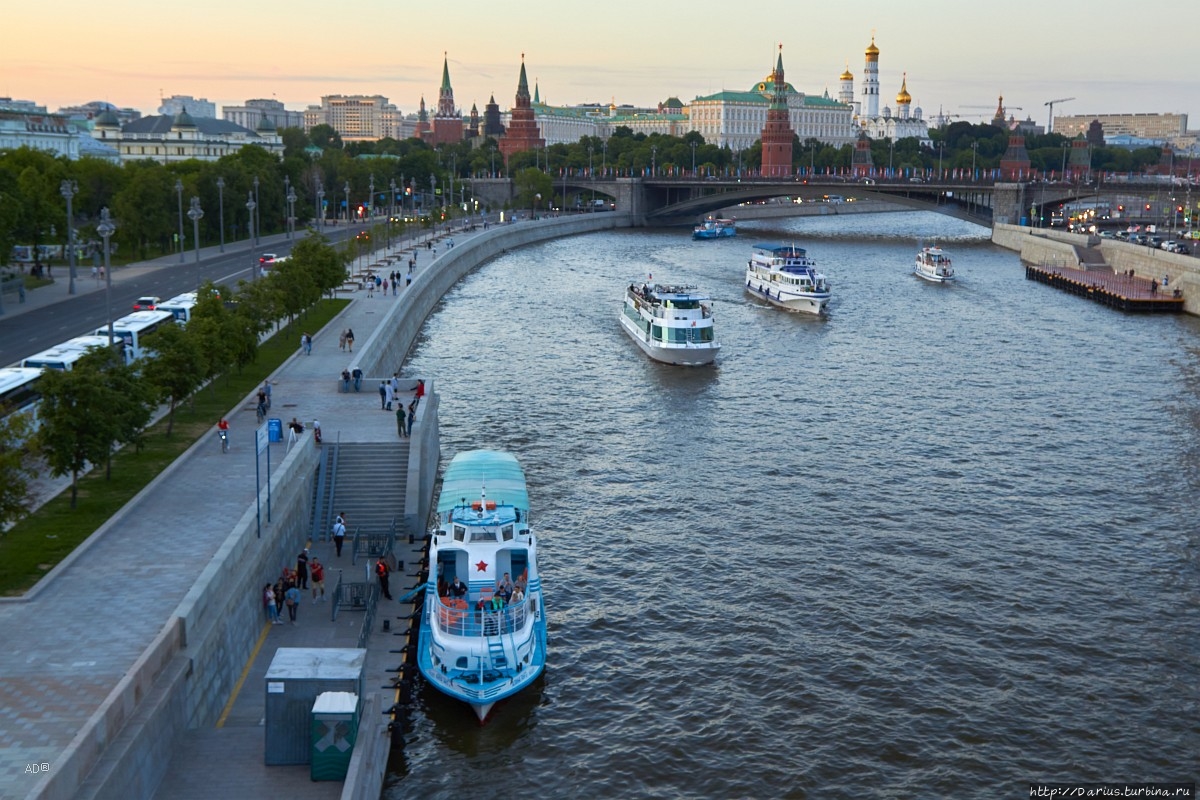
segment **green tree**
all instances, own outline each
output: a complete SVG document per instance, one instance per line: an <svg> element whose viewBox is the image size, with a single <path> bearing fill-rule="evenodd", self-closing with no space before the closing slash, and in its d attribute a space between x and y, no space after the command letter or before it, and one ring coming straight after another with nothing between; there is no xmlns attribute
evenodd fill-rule
<svg viewBox="0 0 1200 800"><path fill-rule="evenodd" d="M551 177L539 169L531 167L520 170L514 175L513 182L516 195L516 207L534 209L535 205L539 209L546 210L553 191L553 183Z"/></svg>
<svg viewBox="0 0 1200 800"><path fill-rule="evenodd" d="M117 438L117 428L113 412L122 400L112 394L105 382L103 373L80 359L71 371L47 370L41 379L42 402L39 408L40 427L36 438L54 476L71 475L71 509L77 508L78 476L91 464L98 464L107 458L111 444Z"/></svg>
<svg viewBox="0 0 1200 800"><path fill-rule="evenodd" d="M174 413L178 403L192 394L206 375L210 374L205 354L199 337L177 325L171 324L160 328L147 337L147 347L153 356L144 363L142 371L144 379L157 390L158 397L168 401L168 419L166 436L170 437L173 431Z"/></svg>
<svg viewBox="0 0 1200 800"><path fill-rule="evenodd" d="M323 150L336 149L343 149L343 143L340 135L332 126L325 124L315 126L309 130L309 137L313 145Z"/></svg>
<svg viewBox="0 0 1200 800"><path fill-rule="evenodd" d="M31 453L27 447L32 431L32 420L28 413L10 413L11 409L0 408L0 527L16 520L28 512L32 502L32 495L29 488L29 483L36 473L31 464Z"/></svg>

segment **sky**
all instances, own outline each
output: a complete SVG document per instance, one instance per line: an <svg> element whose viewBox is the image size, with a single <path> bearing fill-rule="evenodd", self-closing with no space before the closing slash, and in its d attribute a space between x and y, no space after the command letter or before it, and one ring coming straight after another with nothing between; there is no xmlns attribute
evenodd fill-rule
<svg viewBox="0 0 1200 800"><path fill-rule="evenodd" d="M50 7L28 2L10 4L4 11L4 45L0 50L0 95L45 105L49 111L98 99L155 114L161 96L188 95L221 105L240 105L250 98L274 98L299 111L328 94L382 94L406 113L414 112L422 96L435 108L445 53L457 105L466 113L474 103L482 111L492 93L503 110L512 106L522 56L544 102L563 106L594 102L651 106L673 95L684 101L726 89L745 90L769 74L781 43L786 79L801 92L837 96L839 75L847 66L854 75L856 100L861 93L865 50L873 35L879 50L881 106L892 106L905 72L909 91L928 119L940 110L973 121L990 119L1001 94L1011 115L1047 123L1046 100L1075 98L1055 105L1055 114L1188 113L1190 129L1200 128L1200 91L1185 22L1195 12L1181 0L1163 0L1150 12L1126 1L1094 0L1087 4L974 4L955 0L745 3L709 0L609 0L605 3L456 0L452 4L367 1L341 4L308 0L248 3L231 0L170 4L145 0L61 0Z"/></svg>

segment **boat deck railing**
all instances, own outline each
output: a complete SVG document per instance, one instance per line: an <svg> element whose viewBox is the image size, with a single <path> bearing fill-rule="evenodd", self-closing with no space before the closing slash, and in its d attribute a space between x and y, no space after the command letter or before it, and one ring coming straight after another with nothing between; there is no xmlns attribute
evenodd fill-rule
<svg viewBox="0 0 1200 800"><path fill-rule="evenodd" d="M497 610L481 608L481 600L472 604L465 600L440 597L436 609L435 617L436 623L442 632L453 635L467 637L484 637L515 633L525 626L530 610L531 598L524 598L519 602Z"/></svg>

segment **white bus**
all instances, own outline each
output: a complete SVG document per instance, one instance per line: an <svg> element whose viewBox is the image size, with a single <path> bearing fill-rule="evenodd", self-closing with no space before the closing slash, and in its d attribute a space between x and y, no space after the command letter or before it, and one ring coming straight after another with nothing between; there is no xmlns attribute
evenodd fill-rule
<svg viewBox="0 0 1200 800"><path fill-rule="evenodd" d="M92 348L97 347L106 348L110 345L107 336L97 336L93 335L76 337L39 353L26 358L21 362L21 366L27 368L66 370L72 369L73 365ZM122 363L126 363L124 342L118 338L112 346L118 353Z"/></svg>
<svg viewBox="0 0 1200 800"><path fill-rule="evenodd" d="M190 321L193 309L197 303L198 296L196 292L189 292L159 303L156 309L171 312L179 324L184 325Z"/></svg>
<svg viewBox="0 0 1200 800"><path fill-rule="evenodd" d="M31 416L34 431L38 424L37 412L41 399L38 383L42 374L42 368L9 367L0 369L0 405L6 417L11 414L25 412Z"/></svg>
<svg viewBox="0 0 1200 800"><path fill-rule="evenodd" d="M144 344L145 337L165 324L174 323L175 317L170 311L155 310L134 312L113 322L114 336L124 340L126 353L130 361L136 361L145 355ZM96 329L93 335L108 337L108 325Z"/></svg>

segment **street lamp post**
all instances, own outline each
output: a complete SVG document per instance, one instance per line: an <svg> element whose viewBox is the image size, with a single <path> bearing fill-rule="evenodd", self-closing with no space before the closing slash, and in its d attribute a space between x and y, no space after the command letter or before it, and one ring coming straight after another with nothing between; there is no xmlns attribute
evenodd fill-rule
<svg viewBox="0 0 1200 800"><path fill-rule="evenodd" d="M254 212L254 241L256 250L259 245L259 239L261 232L261 225L259 197L259 180L256 175L253 180L255 209Z"/></svg>
<svg viewBox="0 0 1200 800"><path fill-rule="evenodd" d="M350 225L350 185L348 181L344 185L346 217L346 224Z"/></svg>
<svg viewBox="0 0 1200 800"><path fill-rule="evenodd" d="M943 179L942 170L944 146L944 141L939 141L938 145L939 149L938 176L939 183ZM939 200L940 198L940 192L939 194Z"/></svg>
<svg viewBox="0 0 1200 800"><path fill-rule="evenodd" d="M294 239L295 233L295 205L297 198L294 188L289 188L286 198L288 205L288 222L290 233L290 238Z"/></svg>
<svg viewBox="0 0 1200 800"><path fill-rule="evenodd" d="M433 210L436 206L435 197L436 178L432 173L429 179L430 184L429 205L428 209L431 233L430 236L431 241L436 230L436 223L433 214Z"/></svg>
<svg viewBox="0 0 1200 800"><path fill-rule="evenodd" d="M319 177L316 183L316 192L317 206L316 210L318 215L318 230L323 232L324 212L324 199L325 193Z"/></svg>
<svg viewBox="0 0 1200 800"><path fill-rule="evenodd" d="M258 271L255 257L258 249L254 245L256 235L255 216L257 205L252 191L248 191L248 199L246 205L248 213L248 238L251 243L251 280L257 280Z"/></svg>
<svg viewBox="0 0 1200 800"><path fill-rule="evenodd" d="M200 271L199 240L199 220L204 217L204 213L200 206L200 201L198 197L193 196L190 201L190 207L187 213L188 217L193 221L196 274L196 286L198 291L200 287Z"/></svg>
<svg viewBox="0 0 1200 800"><path fill-rule="evenodd" d="M541 198L542 197L540 193L535 193L534 198L534 203L533 216L536 220L537 212Z"/></svg>
<svg viewBox="0 0 1200 800"><path fill-rule="evenodd" d="M288 217L285 221L285 228L286 238L290 240L292 237L292 233L290 219L290 204L287 212ZM284 195L286 199L289 195L294 196L291 191L290 180L290 176L285 175L284 178L285 190Z"/></svg>
<svg viewBox="0 0 1200 800"><path fill-rule="evenodd" d="M692 160L692 170L691 172L693 180L696 178L696 152L697 142L691 142Z"/></svg>
<svg viewBox="0 0 1200 800"><path fill-rule="evenodd" d="M76 182L72 180L63 180L60 186L60 192L66 201L67 211L67 244L69 263L69 285L68 294L75 295L76 261L74 243L72 200L78 189Z"/></svg>
<svg viewBox="0 0 1200 800"><path fill-rule="evenodd" d="M653 178L656 173L656 155L657 147L652 145L652 166L651 173L650 177Z"/></svg>
<svg viewBox="0 0 1200 800"><path fill-rule="evenodd" d="M223 177L218 177L216 184L219 196L219 217L220 239L220 252L224 254L224 235L223 212L223 191L225 184Z"/></svg>
<svg viewBox="0 0 1200 800"><path fill-rule="evenodd" d="M606 167L607 145L607 140L602 142L602 174L606 176Z"/></svg>
<svg viewBox="0 0 1200 800"><path fill-rule="evenodd" d="M977 151L978 147L978 141L972 143L972 166L971 179L973 182L976 178L975 174L976 162Z"/></svg>
<svg viewBox="0 0 1200 800"><path fill-rule="evenodd" d="M594 212L595 200L595 176L593 168L593 163L594 147L590 144L588 148L589 156L589 177L592 184L591 201L592 199L591 207L589 208L589 212Z"/></svg>
<svg viewBox="0 0 1200 800"><path fill-rule="evenodd" d="M1063 146L1063 153L1061 174L1060 179L1065 182L1067 179L1066 167L1067 161L1068 145L1064 143Z"/></svg>
<svg viewBox="0 0 1200 800"><path fill-rule="evenodd" d="M183 185L181 180L177 179L174 187L177 192L178 198L179 237L179 259L181 264L185 262L184 253L183 213L182 204L182 195Z"/></svg>
<svg viewBox="0 0 1200 800"><path fill-rule="evenodd" d="M375 198L374 189L375 185L373 172L369 177L369 199L367 204L366 211L368 222L373 219L374 213Z"/></svg>
<svg viewBox="0 0 1200 800"><path fill-rule="evenodd" d="M104 243L103 248L104 266L106 285L106 299L108 322L108 337L110 347L115 342L111 297L111 285L110 252L109 241L117 226L111 219L108 209L104 206L100 213L100 221L97 227L97 231L102 238Z"/></svg>
<svg viewBox="0 0 1200 800"><path fill-rule="evenodd" d="M894 146L895 142L893 138L889 138L889 165L888 170L890 178L894 176L893 168L894 154Z"/></svg>

